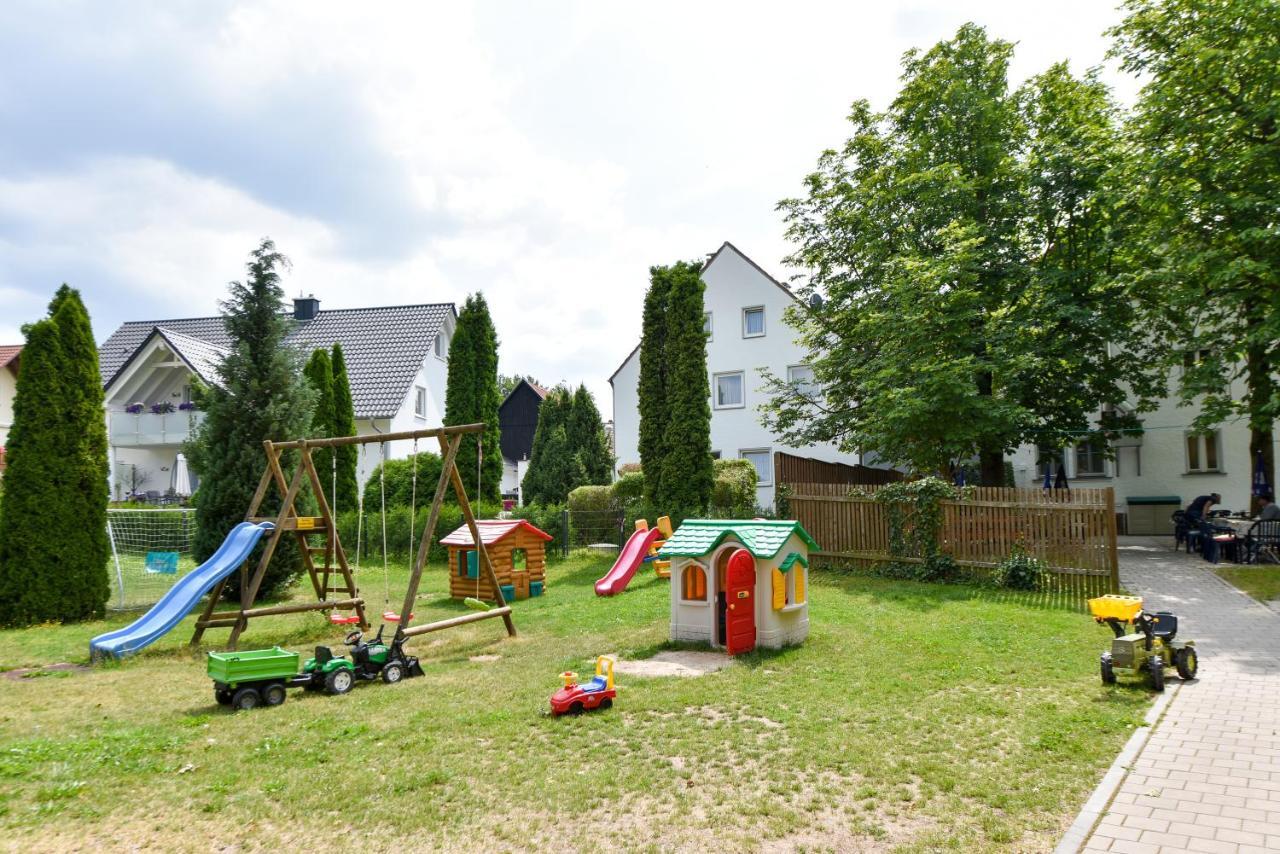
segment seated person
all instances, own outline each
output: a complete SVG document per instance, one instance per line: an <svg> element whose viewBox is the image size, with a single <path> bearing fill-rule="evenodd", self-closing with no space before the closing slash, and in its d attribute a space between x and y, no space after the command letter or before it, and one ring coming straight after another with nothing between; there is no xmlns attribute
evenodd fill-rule
<svg viewBox="0 0 1280 854"><path fill-rule="evenodd" d="M1280 521L1280 508L1274 501L1274 496L1270 493L1265 493L1259 496L1260 511L1258 518L1261 521Z"/></svg>
<svg viewBox="0 0 1280 854"><path fill-rule="evenodd" d="M1212 506L1221 502L1221 496L1217 493L1198 496L1187 508L1185 512L1186 519L1192 524L1197 524L1208 516Z"/></svg>

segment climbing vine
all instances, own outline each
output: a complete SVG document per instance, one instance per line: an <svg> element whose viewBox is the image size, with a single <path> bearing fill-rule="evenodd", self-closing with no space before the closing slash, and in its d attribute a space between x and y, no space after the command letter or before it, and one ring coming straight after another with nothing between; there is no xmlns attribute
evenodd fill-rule
<svg viewBox="0 0 1280 854"><path fill-rule="evenodd" d="M957 565L951 557L940 551L940 540L943 523L943 501L958 500L973 488L957 487L940 478L930 477L917 480L897 482L880 487L874 494L874 500L885 508L889 532L889 552L896 559L891 574L926 580L949 579L957 573Z"/></svg>

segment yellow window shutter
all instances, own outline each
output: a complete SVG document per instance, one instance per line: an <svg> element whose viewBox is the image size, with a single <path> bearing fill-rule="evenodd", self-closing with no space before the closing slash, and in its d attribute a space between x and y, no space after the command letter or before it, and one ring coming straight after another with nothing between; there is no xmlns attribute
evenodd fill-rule
<svg viewBox="0 0 1280 854"><path fill-rule="evenodd" d="M785 575L777 568L772 569L772 607L776 610L785 607L786 582Z"/></svg>
<svg viewBox="0 0 1280 854"><path fill-rule="evenodd" d="M796 573L795 580L795 604L800 604L806 602L806 591L805 587L807 569L798 562L793 567L791 571Z"/></svg>

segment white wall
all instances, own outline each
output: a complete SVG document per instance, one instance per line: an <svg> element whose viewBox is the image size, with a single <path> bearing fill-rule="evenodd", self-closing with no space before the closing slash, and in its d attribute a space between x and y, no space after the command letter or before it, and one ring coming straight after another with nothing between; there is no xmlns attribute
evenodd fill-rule
<svg viewBox="0 0 1280 854"><path fill-rule="evenodd" d="M0 367L0 446L4 446L7 442L8 433L13 421L13 400L16 393L16 376L8 367Z"/></svg>
<svg viewBox="0 0 1280 854"><path fill-rule="evenodd" d="M1243 511L1249 509L1254 461L1249 456L1249 430L1245 421L1222 424L1218 434L1219 471L1215 473L1189 472L1186 440L1189 426L1199 411L1199 406L1179 407L1175 397L1165 397L1154 412L1140 414L1145 431L1135 447L1116 448L1116 459L1105 462L1105 477L1082 476L1078 472L1074 453L1067 452L1065 469L1072 485L1080 487L1115 487L1117 511L1125 512L1128 496L1178 496L1183 507L1199 495L1217 492L1223 496L1222 508ZM1035 488L1042 484L1035 470L1037 452L1033 446L1022 446L1012 455L1016 485ZM1245 393L1243 382L1232 383L1232 395L1238 399ZM1175 368L1169 379L1170 388L1177 381Z"/></svg>
<svg viewBox="0 0 1280 854"><path fill-rule="evenodd" d="M795 341L796 331L784 323L783 313L794 301L790 294L768 278L731 246L726 245L701 275L706 285L703 310L712 313L712 333L706 349L712 394L711 447L725 458L739 458L744 450L767 449L771 453L781 451L832 462L859 463L858 454L843 453L831 443L797 449L784 446L761 424L759 407L764 401L762 368L785 380L788 367L805 363L805 352ZM612 381L614 393L613 413L618 463L638 462L638 404L639 352L633 353ZM744 372L744 406L725 410L715 407L715 374L736 371ZM743 309L763 305L765 313L765 334L760 337L744 337ZM771 508L775 495L771 462L767 480L757 489L757 505Z"/></svg>

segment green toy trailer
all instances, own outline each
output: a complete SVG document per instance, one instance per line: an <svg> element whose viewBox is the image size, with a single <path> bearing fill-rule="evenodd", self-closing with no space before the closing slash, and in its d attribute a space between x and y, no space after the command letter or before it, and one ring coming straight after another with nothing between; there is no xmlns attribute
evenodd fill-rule
<svg viewBox="0 0 1280 854"><path fill-rule="evenodd" d="M1158 692L1164 690L1166 668L1175 668L1180 678L1187 680L1195 678L1198 668L1198 658L1194 640L1176 640L1177 617L1169 612L1149 613L1143 610L1141 597L1108 595L1089 600L1090 610L1096 622L1108 624L1114 635L1110 650L1101 653L1100 666L1101 680L1105 685L1116 684L1116 669L1128 670L1136 675L1144 674L1151 689ZM1130 634L1124 627L1131 622L1136 630Z"/></svg>
<svg viewBox="0 0 1280 854"><path fill-rule="evenodd" d="M380 678L388 684L394 684L406 676L423 675L417 657L404 655L400 642L383 643L381 627L373 642L365 643L359 630L350 632L344 641L352 648L351 658L335 656L328 646L317 646L314 655L298 669L299 654L276 646L270 649L207 653L207 673L213 682L216 702L241 710L251 709L259 705L275 706L285 702L287 687L298 687L315 691L323 690L330 694L345 694L351 690L357 679L371 680Z"/></svg>

